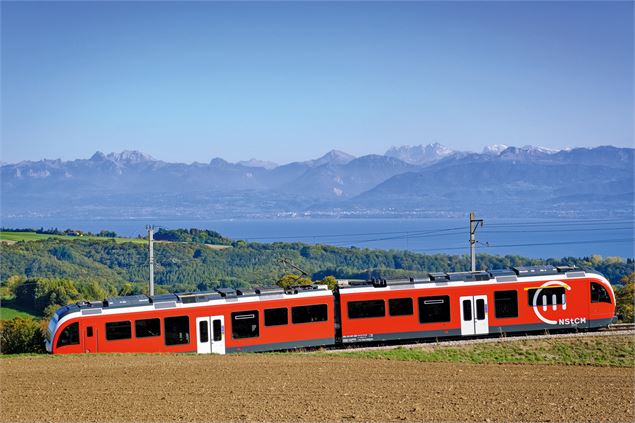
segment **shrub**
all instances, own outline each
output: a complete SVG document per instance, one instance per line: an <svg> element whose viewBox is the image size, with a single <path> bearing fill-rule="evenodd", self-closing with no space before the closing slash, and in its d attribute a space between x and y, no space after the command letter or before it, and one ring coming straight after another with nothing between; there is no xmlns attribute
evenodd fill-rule
<svg viewBox="0 0 635 423"><path fill-rule="evenodd" d="M311 279L292 274L284 274L277 282L278 286L284 289L288 289L294 286L304 285L308 285L312 284Z"/></svg>
<svg viewBox="0 0 635 423"><path fill-rule="evenodd" d="M323 284L328 286L328 287L331 291L334 290L337 285L337 280L334 276L328 275L330 276L327 276L320 281L320 284Z"/></svg>
<svg viewBox="0 0 635 423"><path fill-rule="evenodd" d="M36 319L17 317L11 320L0 322L0 351L4 354L33 353L41 353L45 351L44 344L44 337L40 328L40 324Z"/></svg>
<svg viewBox="0 0 635 423"><path fill-rule="evenodd" d="M635 294L635 273L631 273L630 275L623 277L621 281L624 285L615 289L617 314L621 314L623 322L634 322Z"/></svg>

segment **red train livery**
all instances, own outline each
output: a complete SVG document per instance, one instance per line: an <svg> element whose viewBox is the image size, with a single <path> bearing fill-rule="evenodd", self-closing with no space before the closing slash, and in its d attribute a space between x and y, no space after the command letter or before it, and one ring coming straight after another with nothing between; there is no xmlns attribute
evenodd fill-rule
<svg viewBox="0 0 635 423"><path fill-rule="evenodd" d="M463 336L556 329L573 329L588 330L607 326L614 320L615 298L611 285L601 274L569 267L534 266L484 272L430 273L427 278L401 280L341 281L333 292L320 285L303 286L284 291L280 288L246 289L219 289L213 292L170 294L148 297L144 295L110 298L100 302L84 302L65 306L57 310L48 327L47 351L56 353L143 352L190 352L222 354L245 351L264 351L367 342Z"/></svg>

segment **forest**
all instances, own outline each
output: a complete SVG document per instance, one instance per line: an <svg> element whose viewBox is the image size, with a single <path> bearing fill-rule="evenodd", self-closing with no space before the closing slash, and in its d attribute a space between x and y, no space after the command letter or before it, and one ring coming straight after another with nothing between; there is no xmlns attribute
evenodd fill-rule
<svg viewBox="0 0 635 423"><path fill-rule="evenodd" d="M328 276L344 279L351 278L370 278L417 277L432 272L469 270L470 263L468 255L421 254L398 250L378 250L292 243L253 243L229 240L218 234L201 233L191 230L184 230L171 234L164 234L164 239L175 236L201 241L175 242L159 242L155 244L155 281L157 293L197 291L225 287L271 286L279 282L285 274L299 273L296 268L302 269L312 280L321 280ZM149 273L147 245L137 243L119 243L109 240L59 239L2 244L2 253L0 294L5 306L13 306L39 316L48 315L56 307L69 301L84 300L100 300L111 295L124 295L147 292ZM568 265L595 269L607 276L612 283L619 284L621 279L633 271L634 260L595 256L579 258L569 257L557 259L533 259L517 256L498 256L479 254L477 258L477 269L492 269L541 264ZM207 246L213 237L216 243L230 244L223 248Z"/></svg>

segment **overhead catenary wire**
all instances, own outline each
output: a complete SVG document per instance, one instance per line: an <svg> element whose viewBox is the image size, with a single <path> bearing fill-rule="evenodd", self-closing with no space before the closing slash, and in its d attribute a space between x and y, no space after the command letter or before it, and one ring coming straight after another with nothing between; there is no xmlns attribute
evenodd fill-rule
<svg viewBox="0 0 635 423"><path fill-rule="evenodd" d="M507 244L502 244L494 245L486 243L482 243L483 247L488 248L524 247L535 246L565 245L570 245L582 243L589 244L617 243L628 242L634 242L635 238L622 238L618 239L588 240L564 241L553 242L533 243ZM416 249L413 251L439 251L439 252L451 250L462 250L466 247L458 247L452 246L450 247L439 247L423 249Z"/></svg>
<svg viewBox="0 0 635 423"><path fill-rule="evenodd" d="M597 226L598 225L609 225L629 223L634 223L634 219L592 219L586 220L560 220L548 221L526 222L504 222L487 224L491 227L506 227L511 226L515 227L520 226L578 226L582 225L586 226L591 225Z"/></svg>
<svg viewBox="0 0 635 423"><path fill-rule="evenodd" d="M275 240L288 239L311 239L334 238L381 235L395 235L402 234L405 236L414 235L431 231L436 231L454 229L458 228L443 228L439 229L417 230L386 231L378 232L341 233L329 234L307 234L288 236L235 236L234 239L241 239L251 241L277 239ZM510 223L506 222L500 223L488 223L488 227L527 226L545 226L596 225L609 225L630 223L635 224L635 220L619 219L586 219L584 220L560 220L536 222L526 222ZM464 229L464 227L460 227L457 229Z"/></svg>
<svg viewBox="0 0 635 423"><path fill-rule="evenodd" d="M424 238L428 238L461 235L465 229L462 227L460 228L450 228L443 230L445 233L434 233L442 231L432 231L425 233L418 233L412 232L411 235L406 234L406 235L390 237L366 239L354 239L343 241L337 241L332 244L335 245L345 245L351 243L366 243L390 240L395 240L406 239L411 240ZM535 229L513 230L488 230L487 228L483 229L483 234L498 233L550 233L573 232L605 231L626 230L635 228L633 225L628 227L591 228L593 229L584 228L572 229Z"/></svg>

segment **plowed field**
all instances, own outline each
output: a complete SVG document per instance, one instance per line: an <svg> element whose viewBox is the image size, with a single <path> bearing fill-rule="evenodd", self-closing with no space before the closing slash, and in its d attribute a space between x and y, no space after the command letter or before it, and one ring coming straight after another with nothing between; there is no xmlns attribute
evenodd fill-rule
<svg viewBox="0 0 635 423"><path fill-rule="evenodd" d="M0 360L1 421L47 421L51 422L96 421L377 421L634 421L633 368L541 365L486 365L455 363L428 363L365 359L335 356L291 355L246 355L224 356L168 355L99 355L95 356L42 356L9 358Z"/></svg>

